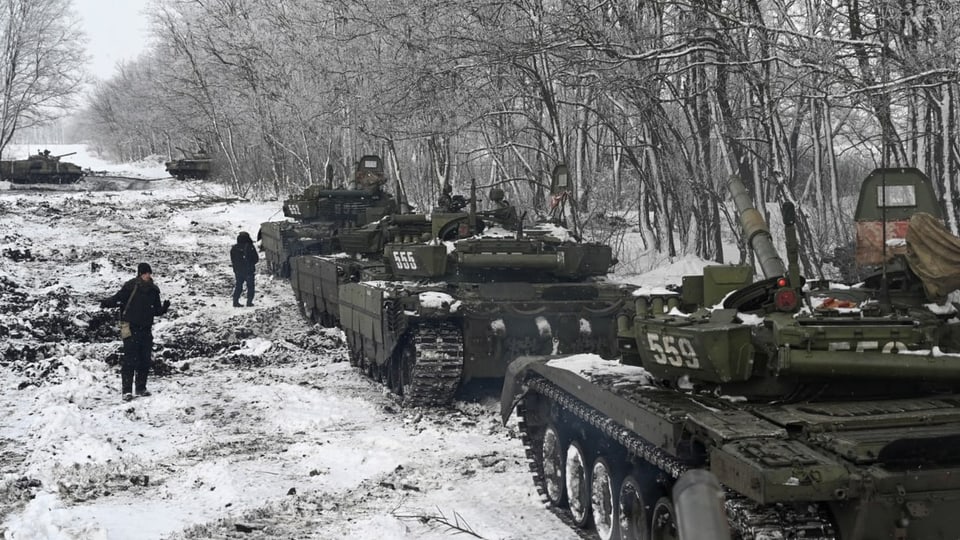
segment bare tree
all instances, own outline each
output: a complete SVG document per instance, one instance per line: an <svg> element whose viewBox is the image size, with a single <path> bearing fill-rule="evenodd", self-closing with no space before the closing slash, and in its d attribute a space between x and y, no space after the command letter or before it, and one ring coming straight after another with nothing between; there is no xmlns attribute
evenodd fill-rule
<svg viewBox="0 0 960 540"><path fill-rule="evenodd" d="M804 270L811 275L851 238L848 197L881 153L892 166L916 165L933 177L950 228L960 228L960 89L956 42L960 39L960 3L890 0L701 0L564 0L354 0L346 3L305 0L158 0L157 39L152 63L125 74L98 96L91 110L118 148L151 149L164 140L205 140L220 156L236 190L252 183L280 194L320 179L328 163L344 178L359 155L378 152L386 157L397 193L419 207L428 208L444 182L462 188L474 177L481 188L504 185L513 201L532 202L532 211L543 214L542 186L555 163L567 162L583 228L606 211L631 211L648 247L674 256L688 253L723 261L721 222L730 220L721 179L734 172L742 177L763 209L788 199L797 203Z"/></svg>
<svg viewBox="0 0 960 540"><path fill-rule="evenodd" d="M0 64L0 156L17 130L46 123L60 116L73 105L73 99L80 91L84 75L83 66L86 59L82 45L83 35L74 21L71 0L4 0L0 5L0 50L2 57Z"/></svg>

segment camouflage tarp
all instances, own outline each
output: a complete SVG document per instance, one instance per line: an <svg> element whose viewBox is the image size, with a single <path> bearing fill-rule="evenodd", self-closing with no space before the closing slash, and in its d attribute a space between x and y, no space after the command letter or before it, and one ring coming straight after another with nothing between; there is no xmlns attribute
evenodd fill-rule
<svg viewBox="0 0 960 540"><path fill-rule="evenodd" d="M855 259L858 266L873 266L883 264L885 255L887 262L897 255L904 254L905 250L905 239L910 222L906 220L886 221L886 231L884 231L884 221L860 221L856 223L856 246ZM886 249L884 249L884 240L886 240Z"/></svg>
<svg viewBox="0 0 960 540"><path fill-rule="evenodd" d="M955 236L934 216L921 212L912 216L906 236L907 250L906 256L911 270L922 279L928 298L939 303L945 300L949 293L960 288L960 238Z"/></svg>

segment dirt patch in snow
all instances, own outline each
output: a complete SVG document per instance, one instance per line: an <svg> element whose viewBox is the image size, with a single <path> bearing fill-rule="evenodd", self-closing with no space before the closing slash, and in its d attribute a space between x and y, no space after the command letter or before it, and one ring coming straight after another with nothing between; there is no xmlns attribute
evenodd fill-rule
<svg viewBox="0 0 960 540"><path fill-rule="evenodd" d="M232 275L226 257L239 229L255 233L258 223L276 213L276 208L159 182L129 182L134 190L108 191L125 182L103 178L85 190L0 193L0 414L9 420L0 433L0 533L12 538L40 538L29 531L56 530L65 538L118 537L133 529L143 538L333 538L337 537L440 538L471 532L485 538L576 537L540 506L514 427L500 426L494 388L469 389L453 407L432 411L404 410L393 396L349 367L341 333L308 324L300 317L288 282L260 274L254 308L231 308ZM172 301L172 310L155 324L151 396L123 404L119 399L120 346L116 310L99 309L98 300L116 291L141 260L152 264L162 296ZM131 508L163 508L164 520L150 520L150 530Z"/></svg>

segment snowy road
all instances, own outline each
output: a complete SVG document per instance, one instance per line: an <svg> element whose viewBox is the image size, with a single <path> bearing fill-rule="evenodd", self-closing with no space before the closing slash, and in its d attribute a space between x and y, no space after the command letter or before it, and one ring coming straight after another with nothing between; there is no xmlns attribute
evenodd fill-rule
<svg viewBox="0 0 960 540"><path fill-rule="evenodd" d="M309 326L299 317L288 283L259 274L256 308L230 308L231 275L227 253L240 229L255 234L260 222L277 218L278 203L234 200L195 182L151 181L149 190L28 192L0 190L0 416L0 530L6 539L303 538L576 538L575 534L541 506L513 425L500 426L493 394L438 411L405 410L388 394L349 367L338 333ZM139 261L150 262L163 297L172 300L172 311L155 325L155 360L163 375L150 377L152 396L121 403L115 313L99 308L95 299L111 294L132 275ZM147 179L162 176L162 169L135 171ZM110 164L83 164L101 171ZM111 172L128 176L130 168Z"/></svg>

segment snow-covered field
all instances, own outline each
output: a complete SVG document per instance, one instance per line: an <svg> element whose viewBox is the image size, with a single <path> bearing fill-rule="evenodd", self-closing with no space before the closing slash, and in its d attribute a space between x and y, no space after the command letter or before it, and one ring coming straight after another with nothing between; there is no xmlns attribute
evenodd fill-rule
<svg viewBox="0 0 960 540"><path fill-rule="evenodd" d="M86 181L67 191L26 191L0 184L0 417L0 529L5 539L299 538L416 538L479 537L489 539L576 538L575 534L542 506L529 474L515 425L499 423L495 393L481 392L442 411L404 410L391 396L349 367L339 333L308 325L299 317L288 282L258 274L255 308L231 308L232 277L227 252L241 229L255 235L261 222L277 218L280 203L239 200L203 183L157 180L120 186ZM172 311L155 325L155 369L148 384L153 396L121 402L116 312L98 308L98 299L116 291L141 261L150 263L163 297L172 301ZM161 162L115 165L97 159L80 147L49 147L52 153L79 152L69 159L85 168L147 179L166 177Z"/></svg>

